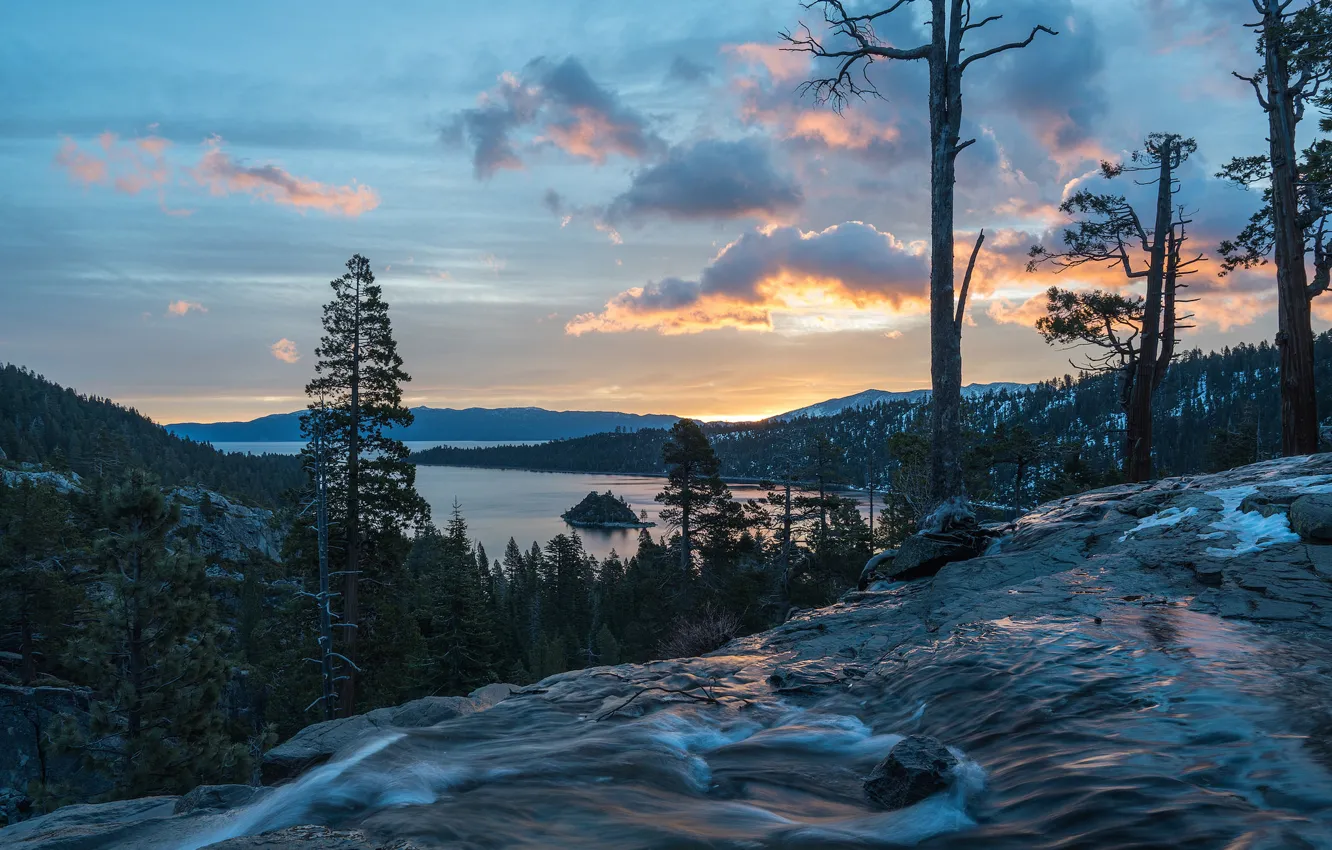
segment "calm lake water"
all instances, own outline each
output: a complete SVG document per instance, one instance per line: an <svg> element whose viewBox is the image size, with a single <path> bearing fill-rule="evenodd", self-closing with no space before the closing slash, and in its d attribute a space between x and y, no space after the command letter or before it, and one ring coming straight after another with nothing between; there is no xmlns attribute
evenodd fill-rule
<svg viewBox="0 0 1332 850"><path fill-rule="evenodd" d="M436 524L441 527L447 522L456 499L473 537L481 542L491 559L501 558L510 536L526 551L534 541L543 545L555 535L573 530L559 516L591 492L611 491L625 498L635 511L646 510L650 521L659 522L660 505L654 500L664 483L660 477L602 474L560 473L436 466L417 466L417 489L430 504ZM613 550L626 558L637 551L638 530L577 529L587 551L603 559ZM221 451L294 454L304 446L300 442L239 443L217 442L213 445ZM413 452L439 445L466 447L496 445L501 443L456 441L447 443L410 441L406 444ZM737 499L760 498L763 493L753 484L731 484L732 492ZM657 536L668 530L660 524L649 531Z"/></svg>

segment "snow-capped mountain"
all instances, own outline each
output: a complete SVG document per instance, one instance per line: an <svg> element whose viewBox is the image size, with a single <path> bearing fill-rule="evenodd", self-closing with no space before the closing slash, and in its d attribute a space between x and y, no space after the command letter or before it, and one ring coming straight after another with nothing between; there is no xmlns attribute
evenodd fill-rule
<svg viewBox="0 0 1332 850"><path fill-rule="evenodd" d="M834 416L847 410L898 401L923 401L929 397L931 390L923 389L904 391L888 391L871 389L849 396L829 400L774 416L774 420L783 421L801 416L816 417ZM975 383L964 386L961 393L965 397L973 397L1001 391L1017 392L1028 389L1036 385L1008 382L996 382L985 384Z"/></svg>

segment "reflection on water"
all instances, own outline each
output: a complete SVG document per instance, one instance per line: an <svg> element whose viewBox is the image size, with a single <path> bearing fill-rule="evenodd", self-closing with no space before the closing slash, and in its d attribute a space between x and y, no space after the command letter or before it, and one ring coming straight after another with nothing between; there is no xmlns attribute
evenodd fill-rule
<svg viewBox="0 0 1332 850"><path fill-rule="evenodd" d="M525 552L534 541L543 546L554 535L574 531L559 516L589 493L610 490L626 499L635 511L647 510L649 521L659 522L660 505L654 501L664 482L660 477L598 474L558 473L434 466L417 467L417 489L431 506L436 525L444 526L457 500L473 537L482 543L491 559L501 558L511 536ZM627 558L637 551L638 530L621 529L577 529L587 551L603 559L613 550ZM303 443L218 443L213 444L222 451L271 452L289 454L299 452ZM753 484L731 484L732 493L739 499L761 498L763 494ZM415 451L446 443L408 441L407 446ZM466 447L500 444L456 441L446 445ZM656 536L667 531L660 524L649 531Z"/></svg>
<svg viewBox="0 0 1332 850"><path fill-rule="evenodd" d="M1296 637L1278 640L1245 626L1177 609L1125 610L1101 622L1051 618L983 623L875 668L852 685L782 699L767 685L767 673L787 655L748 643L744 655L659 664L660 682L704 681L715 702L639 700L632 711L606 712L639 688L616 671L594 671L547 680L541 693L518 695L485 713L424 730L388 732L240 812L214 818L180 848L193 848L216 838L309 822L364 829L376 842L409 839L421 847L726 848L924 846L935 848L1319 848L1332 846L1332 776L1313 741L1328 704L1327 648ZM874 812L864 802L859 780L901 735L917 732L938 736L962 758L949 790L899 813Z"/></svg>

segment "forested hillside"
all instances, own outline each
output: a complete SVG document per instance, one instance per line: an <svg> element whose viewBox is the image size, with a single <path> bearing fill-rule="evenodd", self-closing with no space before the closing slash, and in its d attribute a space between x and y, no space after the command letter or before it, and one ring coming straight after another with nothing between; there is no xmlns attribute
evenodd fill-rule
<svg viewBox="0 0 1332 850"><path fill-rule="evenodd" d="M1278 352L1265 341L1258 345L1243 344L1217 352L1188 351L1174 362L1155 398L1155 448L1161 474L1183 474L1235 465L1275 455L1280 449ZM777 479L807 463L808 448L817 434L828 438L840 451L840 474L845 483L862 487L872 478L879 483L896 461L888 439L898 433L925 435L929 401L906 399L846 410L835 415L739 424L717 423L705 425L729 478ZM984 449L997 432L1024 427L1048 449L1032 463L1052 467L1067 465L1070 453L1091 478L1112 477L1118 463L1123 423L1116 376L1086 374L1045 382L1024 390L1003 389L966 399L965 411L972 450ZM633 433L610 433L537 445L462 449L442 447L414 454L416 463L623 473L662 473L663 430L645 430ZM1329 331L1316 338L1319 403L1332 404L1332 335Z"/></svg>
<svg viewBox="0 0 1332 850"><path fill-rule="evenodd" d="M298 456L224 454L208 445L175 436L136 411L102 398L82 395L23 368L10 364L0 365L0 451L9 461L39 463L92 476L131 467L149 470L167 486L193 483L257 503L275 505L286 490L305 486L305 477Z"/></svg>

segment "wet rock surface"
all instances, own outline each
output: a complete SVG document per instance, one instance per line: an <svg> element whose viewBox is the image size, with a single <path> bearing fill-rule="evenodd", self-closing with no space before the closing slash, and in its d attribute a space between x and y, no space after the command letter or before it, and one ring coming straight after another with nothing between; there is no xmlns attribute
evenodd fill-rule
<svg viewBox="0 0 1332 850"><path fill-rule="evenodd" d="M1317 543L1332 543L1332 496L1319 494L1302 496L1294 500L1289 509L1289 516L1292 530L1306 541Z"/></svg>
<svg viewBox="0 0 1332 850"><path fill-rule="evenodd" d="M1113 487L1051 502L1019 520L980 557L946 563L934 575L849 594L841 604L799 614L772 630L733 641L707 657L571 671L519 690L492 707L416 729L366 722L334 758L239 809L172 816L174 798L161 816L76 825L97 847L187 850L244 839L224 847L299 847L292 827L353 831L371 848L407 841L423 848L483 846L612 848L670 846L769 847L885 846L927 842L932 849L1160 846L1166 822L1172 847L1332 847L1332 547L1309 543L1293 531L1286 511L1259 511L1255 493L1278 505L1332 492L1332 455L1269 462L1224 473ZM935 738L957 759L945 788L901 809L886 812L868 802L864 780L900 743L917 735ZM63 811L0 833L0 846L63 848L47 825Z"/></svg>
<svg viewBox="0 0 1332 850"><path fill-rule="evenodd" d="M931 737L914 735L904 739L895 745L886 757L864 781L865 795L878 807L891 811L913 805L946 788L949 783L949 771L957 766L958 761L940 741Z"/></svg>

